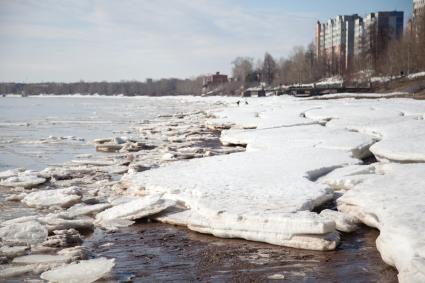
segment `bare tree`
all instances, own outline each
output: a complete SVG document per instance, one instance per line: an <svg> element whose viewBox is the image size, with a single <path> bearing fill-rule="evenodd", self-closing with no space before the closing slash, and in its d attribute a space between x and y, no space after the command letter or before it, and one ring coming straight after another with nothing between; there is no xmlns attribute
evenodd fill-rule
<svg viewBox="0 0 425 283"><path fill-rule="evenodd" d="M232 63L233 66L232 71L233 78L237 81L243 83L245 83L250 74L253 72L253 59L248 57L237 57Z"/></svg>
<svg viewBox="0 0 425 283"><path fill-rule="evenodd" d="M270 54L266 52L264 58L264 59L261 70L262 77L262 81L270 85L273 83L276 73L277 67L276 63L274 59Z"/></svg>

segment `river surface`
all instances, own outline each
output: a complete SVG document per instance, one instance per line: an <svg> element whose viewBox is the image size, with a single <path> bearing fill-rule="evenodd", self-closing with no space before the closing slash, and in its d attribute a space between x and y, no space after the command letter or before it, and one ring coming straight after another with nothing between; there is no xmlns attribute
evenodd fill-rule
<svg viewBox="0 0 425 283"><path fill-rule="evenodd" d="M52 164L56 164L71 160L80 154L94 154L93 139L117 136L126 136L129 127L136 126L145 120L149 120L161 115L209 109L211 103L197 99L187 99L167 97L156 98L142 97L131 98L123 97L108 97L42 96L40 97L0 97L0 171L20 167L36 170L40 170Z"/></svg>

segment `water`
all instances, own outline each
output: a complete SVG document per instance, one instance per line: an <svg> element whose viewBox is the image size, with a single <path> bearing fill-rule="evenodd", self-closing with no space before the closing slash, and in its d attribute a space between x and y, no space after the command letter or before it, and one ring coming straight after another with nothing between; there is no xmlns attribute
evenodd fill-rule
<svg viewBox="0 0 425 283"><path fill-rule="evenodd" d="M210 101L188 98L164 97L160 98L138 97L133 98L123 97L68 97L49 96L45 97L8 97L0 98L0 171L20 167L37 170L43 169L49 165L61 163L68 161L80 154L95 154L93 139L117 136L131 136L135 127L147 120L152 119L160 115L164 115L208 109L211 105ZM53 139L68 136L76 137L59 140ZM48 139L44 143L42 139Z"/></svg>

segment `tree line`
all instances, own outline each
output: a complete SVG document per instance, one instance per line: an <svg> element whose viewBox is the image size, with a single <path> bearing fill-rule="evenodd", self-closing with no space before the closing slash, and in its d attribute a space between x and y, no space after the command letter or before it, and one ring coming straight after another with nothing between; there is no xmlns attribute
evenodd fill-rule
<svg viewBox="0 0 425 283"><path fill-rule="evenodd" d="M108 82L87 82L81 81L73 83L57 83L53 82L41 83L0 83L0 94L18 94L29 95L52 94L61 95L74 94L91 95L95 94L108 95L145 96L183 95L194 95L199 94L202 87L202 77L198 77L191 79L164 79L156 80L148 79L144 82L134 81Z"/></svg>

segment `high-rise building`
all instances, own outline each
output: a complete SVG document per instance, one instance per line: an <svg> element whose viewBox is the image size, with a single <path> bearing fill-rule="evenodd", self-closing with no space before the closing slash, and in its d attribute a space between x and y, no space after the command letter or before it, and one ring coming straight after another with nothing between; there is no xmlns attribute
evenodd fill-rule
<svg viewBox="0 0 425 283"><path fill-rule="evenodd" d="M355 55L362 56L366 54L373 60L372 64L375 64L377 59L379 58L383 51L385 51L390 41L395 39L399 39L402 37L404 28L404 12L396 11L390 12L382 12L372 13L368 15L363 19L356 21L355 26Z"/></svg>
<svg viewBox="0 0 425 283"><path fill-rule="evenodd" d="M316 26L316 52L317 57L327 64L332 74L342 73L352 67L356 56L362 56L366 53L370 59L362 58L369 60L371 64L375 64L380 55L387 47L389 42L394 39L400 39L403 33L404 23L404 12L394 11L390 12L382 12L372 13L364 18L358 16L357 14L348 16L339 16L324 23L318 22ZM417 0L420 2L425 0Z"/></svg>
<svg viewBox="0 0 425 283"><path fill-rule="evenodd" d="M339 16L333 19L328 20L326 23L317 22L316 29L316 53L317 57L322 59L329 65L331 74L342 73L351 67L354 54L355 37L355 21L361 18L356 14L352 15Z"/></svg>

